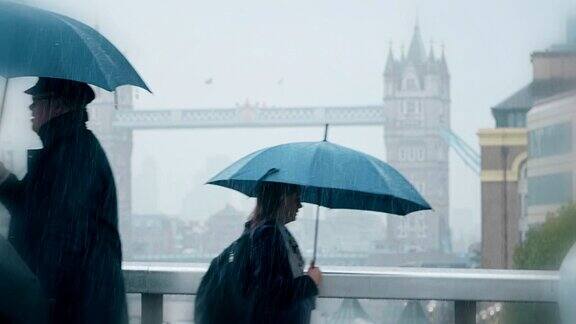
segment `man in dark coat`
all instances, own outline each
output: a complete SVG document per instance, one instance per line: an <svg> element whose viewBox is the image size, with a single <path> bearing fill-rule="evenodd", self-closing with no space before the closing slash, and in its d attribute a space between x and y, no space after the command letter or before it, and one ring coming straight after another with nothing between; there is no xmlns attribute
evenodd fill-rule
<svg viewBox="0 0 576 324"><path fill-rule="evenodd" d="M86 107L94 98L94 92L87 84L60 79L40 78L37 84L25 92L33 96L33 102L30 107L32 114L32 128L40 137L43 147L30 162L27 175L20 181L2 167L0 173L0 200L12 214L9 239L33 272L37 275L50 302L52 323L127 323L126 301L121 266L121 244L118 231L116 191L112 173L103 149L91 131L86 128L88 118Z"/></svg>

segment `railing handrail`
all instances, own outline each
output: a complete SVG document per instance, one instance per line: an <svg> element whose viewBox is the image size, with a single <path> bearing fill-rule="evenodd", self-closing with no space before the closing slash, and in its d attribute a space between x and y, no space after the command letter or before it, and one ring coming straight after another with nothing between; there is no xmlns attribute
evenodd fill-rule
<svg viewBox="0 0 576 324"><path fill-rule="evenodd" d="M449 269L427 268L391 268L369 267L323 267L324 278L319 297L330 298L392 299L405 300L437 300L519 302L557 302L557 293L558 273L553 271L496 270L486 269ZM194 295L208 264L140 262L124 262L123 267L128 293L159 294L179 294Z"/></svg>

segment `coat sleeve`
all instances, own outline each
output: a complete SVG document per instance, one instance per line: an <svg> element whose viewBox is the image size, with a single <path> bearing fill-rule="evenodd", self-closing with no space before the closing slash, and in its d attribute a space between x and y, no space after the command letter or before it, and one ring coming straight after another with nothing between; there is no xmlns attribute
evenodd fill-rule
<svg viewBox="0 0 576 324"><path fill-rule="evenodd" d="M318 290L316 285L310 277L306 275L300 277L294 278L290 267L287 250L285 246L281 232L276 226L270 226L266 225L255 230L252 240L252 263L254 266L252 270L254 294L255 299L254 304L256 312L263 315L277 308L287 308L293 303L306 298L312 297L318 294Z"/></svg>
<svg viewBox="0 0 576 324"><path fill-rule="evenodd" d="M21 181L17 179L15 175L10 174L6 180L0 184L0 201L6 208L12 216L17 217L20 213L24 203L24 195L23 191L25 179Z"/></svg>

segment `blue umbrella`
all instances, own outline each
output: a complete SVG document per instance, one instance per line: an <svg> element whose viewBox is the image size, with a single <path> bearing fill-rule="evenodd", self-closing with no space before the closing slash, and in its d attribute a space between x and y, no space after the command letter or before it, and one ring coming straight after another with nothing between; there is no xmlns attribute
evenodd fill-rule
<svg viewBox="0 0 576 324"><path fill-rule="evenodd" d="M128 61L106 38L90 27L78 21L56 13L12 2L0 0L0 75L7 78L22 77L49 77L79 81L94 85L110 91L121 85L133 85L149 91L148 87Z"/></svg>
<svg viewBox="0 0 576 324"><path fill-rule="evenodd" d="M335 209L350 209L375 211L401 215L405 215L415 211L432 209L429 205L411 184L396 170L386 163L372 156L338 145L326 141L283 144L261 150L244 157L216 175L207 183L233 189L252 197L256 197L258 185L262 181L298 185L301 189L301 201ZM314 260L316 253L317 234L316 234L314 250ZM316 229L317 233L318 217L317 212Z"/></svg>

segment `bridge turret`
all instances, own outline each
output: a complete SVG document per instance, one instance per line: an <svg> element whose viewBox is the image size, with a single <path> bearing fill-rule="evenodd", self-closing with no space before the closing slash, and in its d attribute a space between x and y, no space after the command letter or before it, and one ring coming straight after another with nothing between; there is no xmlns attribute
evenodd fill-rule
<svg viewBox="0 0 576 324"><path fill-rule="evenodd" d="M437 59L433 47L427 54L423 44L420 27L416 24L407 57L394 66L393 73L385 73L384 109L386 122L385 137L387 160L412 182L434 208L434 212L425 212L403 218L391 217L388 223L388 240L391 249L400 252L427 252L432 251L441 252L450 250L450 233L448 225L449 214L448 153L449 148L438 130L450 128L449 81L444 53Z"/></svg>

